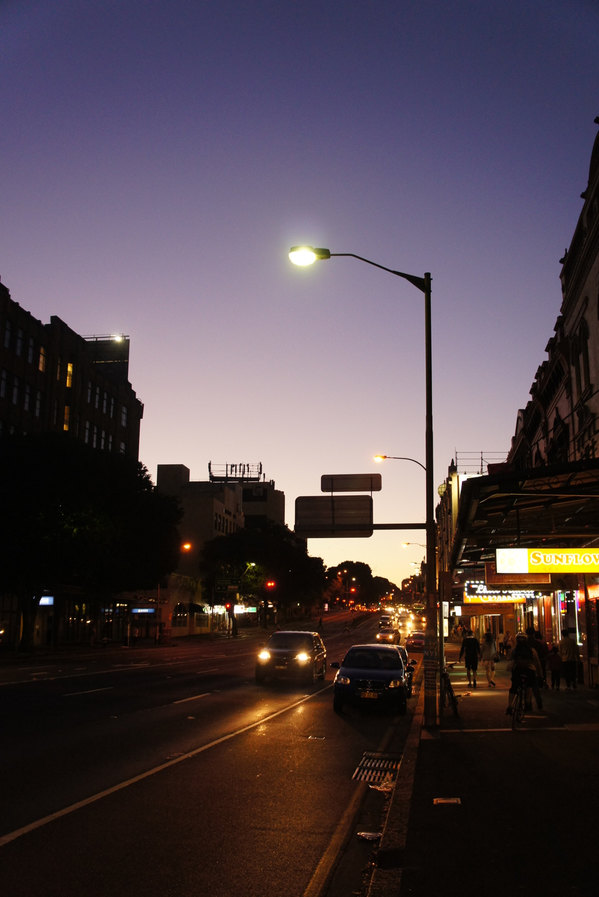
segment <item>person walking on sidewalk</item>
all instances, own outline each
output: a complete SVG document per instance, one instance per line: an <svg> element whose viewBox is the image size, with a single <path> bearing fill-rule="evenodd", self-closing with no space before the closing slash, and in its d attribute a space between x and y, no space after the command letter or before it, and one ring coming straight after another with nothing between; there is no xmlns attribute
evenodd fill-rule
<svg viewBox="0 0 599 897"><path fill-rule="evenodd" d="M495 678L495 658L497 654L497 650L495 640L491 632L487 631L484 636L481 651L481 659L484 665L487 681L489 687L496 687Z"/></svg>
<svg viewBox="0 0 599 897"><path fill-rule="evenodd" d="M548 655L547 662L547 666L551 674L551 690L560 690L562 664L562 660L559 653L559 649L557 645L553 645Z"/></svg>
<svg viewBox="0 0 599 897"><path fill-rule="evenodd" d="M463 656L468 679L468 685L473 688L477 687L476 677L478 664L481 654L481 650L479 641L474 635L473 631L469 629L460 649L459 660L461 661Z"/></svg>
<svg viewBox="0 0 599 897"><path fill-rule="evenodd" d="M562 632L562 638L559 642L559 652L562 662L562 670L565 678L566 690L571 688L576 689L577 685L577 669L580 658L578 645L575 640L570 638L568 630L564 629Z"/></svg>
<svg viewBox="0 0 599 897"><path fill-rule="evenodd" d="M540 662L535 649L530 646L526 633L517 633L515 645L508 658L508 667L511 666L511 684L509 692L509 700L506 713L511 714L521 678L525 680L526 695L525 700L526 710L532 710L532 692L537 678L542 672Z"/></svg>

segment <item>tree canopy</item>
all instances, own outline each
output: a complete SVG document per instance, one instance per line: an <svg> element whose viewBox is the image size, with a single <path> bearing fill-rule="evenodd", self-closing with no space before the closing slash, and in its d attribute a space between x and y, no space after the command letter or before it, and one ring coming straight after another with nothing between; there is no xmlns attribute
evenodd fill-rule
<svg viewBox="0 0 599 897"><path fill-rule="evenodd" d="M181 514L176 500L156 492L145 466L124 456L95 451L65 434L43 434L5 437L0 441L0 589L27 598L64 585L102 593L154 586L177 565L179 540L177 527Z"/></svg>
<svg viewBox="0 0 599 897"><path fill-rule="evenodd" d="M303 543L285 526L268 523L264 527L243 529L226 536L220 536L206 543L201 552L200 573L208 595L212 595L219 579L228 581L238 586L238 591L264 599L268 593L284 611L295 603L305 608L321 602L325 583L323 562L321 558L308 556ZM266 584L271 583L270 592Z"/></svg>

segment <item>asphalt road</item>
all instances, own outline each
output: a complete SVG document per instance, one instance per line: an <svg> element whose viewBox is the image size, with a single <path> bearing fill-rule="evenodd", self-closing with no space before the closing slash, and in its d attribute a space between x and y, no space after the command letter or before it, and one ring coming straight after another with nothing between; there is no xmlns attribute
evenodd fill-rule
<svg viewBox="0 0 599 897"><path fill-rule="evenodd" d="M386 796L351 778L365 752L398 751L410 719L352 712L339 716L332 712L332 675L312 686L256 686L253 676L257 638L244 637L162 649L124 649L55 656L0 667L2 798L0 814L0 877L3 892L14 897L70 897L129 894L133 897L172 897L284 894L312 897L335 893L332 868L359 870L338 860L361 817L374 822L384 811ZM376 628L375 618L348 633L340 623L324 627L329 661L340 659L349 643L370 639Z"/></svg>

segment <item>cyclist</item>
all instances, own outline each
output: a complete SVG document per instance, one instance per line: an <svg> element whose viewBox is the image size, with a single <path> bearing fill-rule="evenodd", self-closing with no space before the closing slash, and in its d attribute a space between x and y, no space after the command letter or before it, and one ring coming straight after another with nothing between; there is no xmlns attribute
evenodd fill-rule
<svg viewBox="0 0 599 897"><path fill-rule="evenodd" d="M526 633L520 631L516 637L515 645L509 655L508 662L511 666L511 684L509 692L509 700L506 712L510 716L521 680L525 679L525 710L532 710L532 692L537 680L542 674L541 666L537 652L529 643Z"/></svg>

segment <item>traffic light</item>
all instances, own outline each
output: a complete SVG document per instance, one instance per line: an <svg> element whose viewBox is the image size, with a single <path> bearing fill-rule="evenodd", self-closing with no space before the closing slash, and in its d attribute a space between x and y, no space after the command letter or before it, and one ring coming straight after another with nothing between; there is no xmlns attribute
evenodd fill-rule
<svg viewBox="0 0 599 897"><path fill-rule="evenodd" d="M269 591L273 591L276 587L276 582L273 580L267 580L265 584L265 588Z"/></svg>

